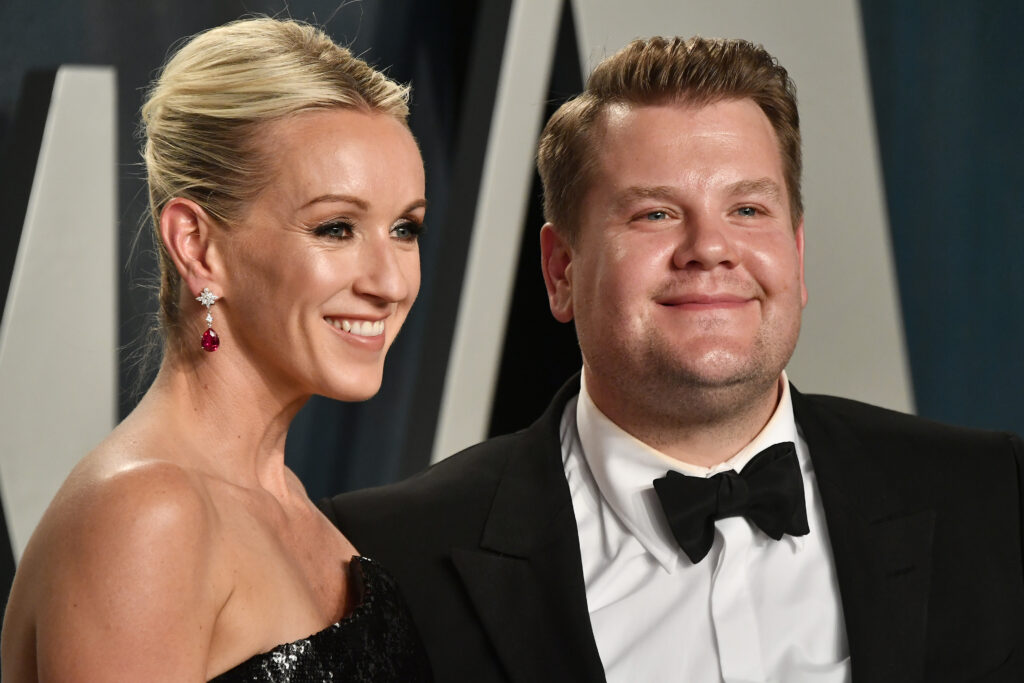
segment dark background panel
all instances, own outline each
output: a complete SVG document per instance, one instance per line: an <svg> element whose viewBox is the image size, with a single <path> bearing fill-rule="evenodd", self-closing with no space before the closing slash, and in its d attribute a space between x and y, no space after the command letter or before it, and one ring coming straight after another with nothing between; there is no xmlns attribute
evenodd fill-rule
<svg viewBox="0 0 1024 683"><path fill-rule="evenodd" d="M1021 350L1024 328L1024 215L1020 208L1024 178L1024 80L1019 71L1024 59L1024 5L1010 0L988 0L976 3L916 1L861 0L862 12L895 259L917 410L923 416L959 424L1024 432L1024 354Z"/></svg>
<svg viewBox="0 0 1024 683"><path fill-rule="evenodd" d="M56 69L42 69L27 73L22 81L16 107L10 114L10 127L9 142L0 157L0 245L0 321L4 312L30 196L56 75Z"/></svg>

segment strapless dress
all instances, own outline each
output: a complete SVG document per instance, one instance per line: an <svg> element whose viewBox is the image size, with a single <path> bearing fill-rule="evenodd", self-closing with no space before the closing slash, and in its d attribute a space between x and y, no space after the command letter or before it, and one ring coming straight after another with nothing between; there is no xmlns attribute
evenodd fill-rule
<svg viewBox="0 0 1024 683"><path fill-rule="evenodd" d="M350 563L349 576L358 605L343 619L319 632L297 641L280 645L267 652L255 656L213 679L210 683L305 683L336 682L340 683L429 682L433 679L426 653L395 581L380 565L367 558L356 556Z"/></svg>

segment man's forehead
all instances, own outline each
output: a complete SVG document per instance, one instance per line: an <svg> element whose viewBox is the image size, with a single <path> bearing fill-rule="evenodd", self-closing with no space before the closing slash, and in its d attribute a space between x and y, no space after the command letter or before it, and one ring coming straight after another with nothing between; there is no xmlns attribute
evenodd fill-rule
<svg viewBox="0 0 1024 683"><path fill-rule="evenodd" d="M602 113L601 123L606 127L621 125L628 119L630 115L638 105L619 101L621 102L614 102L606 106Z"/></svg>
<svg viewBox="0 0 1024 683"><path fill-rule="evenodd" d="M745 138L742 144L749 144L751 139L769 141L772 149L779 157L780 172L784 172L785 166L777 133L762 109L751 97L738 98L718 98L712 101L695 101L688 99L668 99L645 103L613 102L607 105L595 122L590 138L591 151L584 172L595 179L601 175L616 176L620 170L623 159L633 157L642 150L644 154L654 154L687 148L691 142L701 138L724 137ZM747 112L738 119L734 113L738 109L718 110L721 105L743 104L739 111Z"/></svg>
<svg viewBox="0 0 1024 683"><path fill-rule="evenodd" d="M687 113L696 113L706 108L729 103L745 103L753 106L764 113L757 101L750 97L735 97L727 96L698 98L688 94L680 94L654 98L643 101L615 100L604 104L595 120L596 128L606 130L611 127L626 125L640 111L658 109L670 109Z"/></svg>

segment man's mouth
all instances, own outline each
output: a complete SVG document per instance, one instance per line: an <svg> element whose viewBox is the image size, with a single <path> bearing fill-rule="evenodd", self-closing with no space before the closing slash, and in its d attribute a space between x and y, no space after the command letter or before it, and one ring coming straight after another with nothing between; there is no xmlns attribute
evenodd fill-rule
<svg viewBox="0 0 1024 683"><path fill-rule="evenodd" d="M751 301L751 297L724 293L717 294L686 294L670 296L660 298L656 301L661 305L697 308L730 307L744 304Z"/></svg>

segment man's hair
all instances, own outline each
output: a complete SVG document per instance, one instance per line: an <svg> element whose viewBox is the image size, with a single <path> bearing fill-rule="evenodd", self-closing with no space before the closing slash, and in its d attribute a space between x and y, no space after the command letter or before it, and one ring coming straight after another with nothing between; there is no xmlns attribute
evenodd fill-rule
<svg viewBox="0 0 1024 683"><path fill-rule="evenodd" d="M537 162L543 186L545 219L553 224L572 244L579 233L578 208L592 179L601 132L601 114L613 104L642 105L677 103L701 106L723 100L750 98L759 106L771 124L778 139L793 223L797 225L803 213L801 193L801 144L795 88L786 71L763 47L739 39L710 39L697 36L689 39L656 37L634 41L615 54L602 60L589 77L584 92L561 106L546 125L540 139Z"/></svg>

